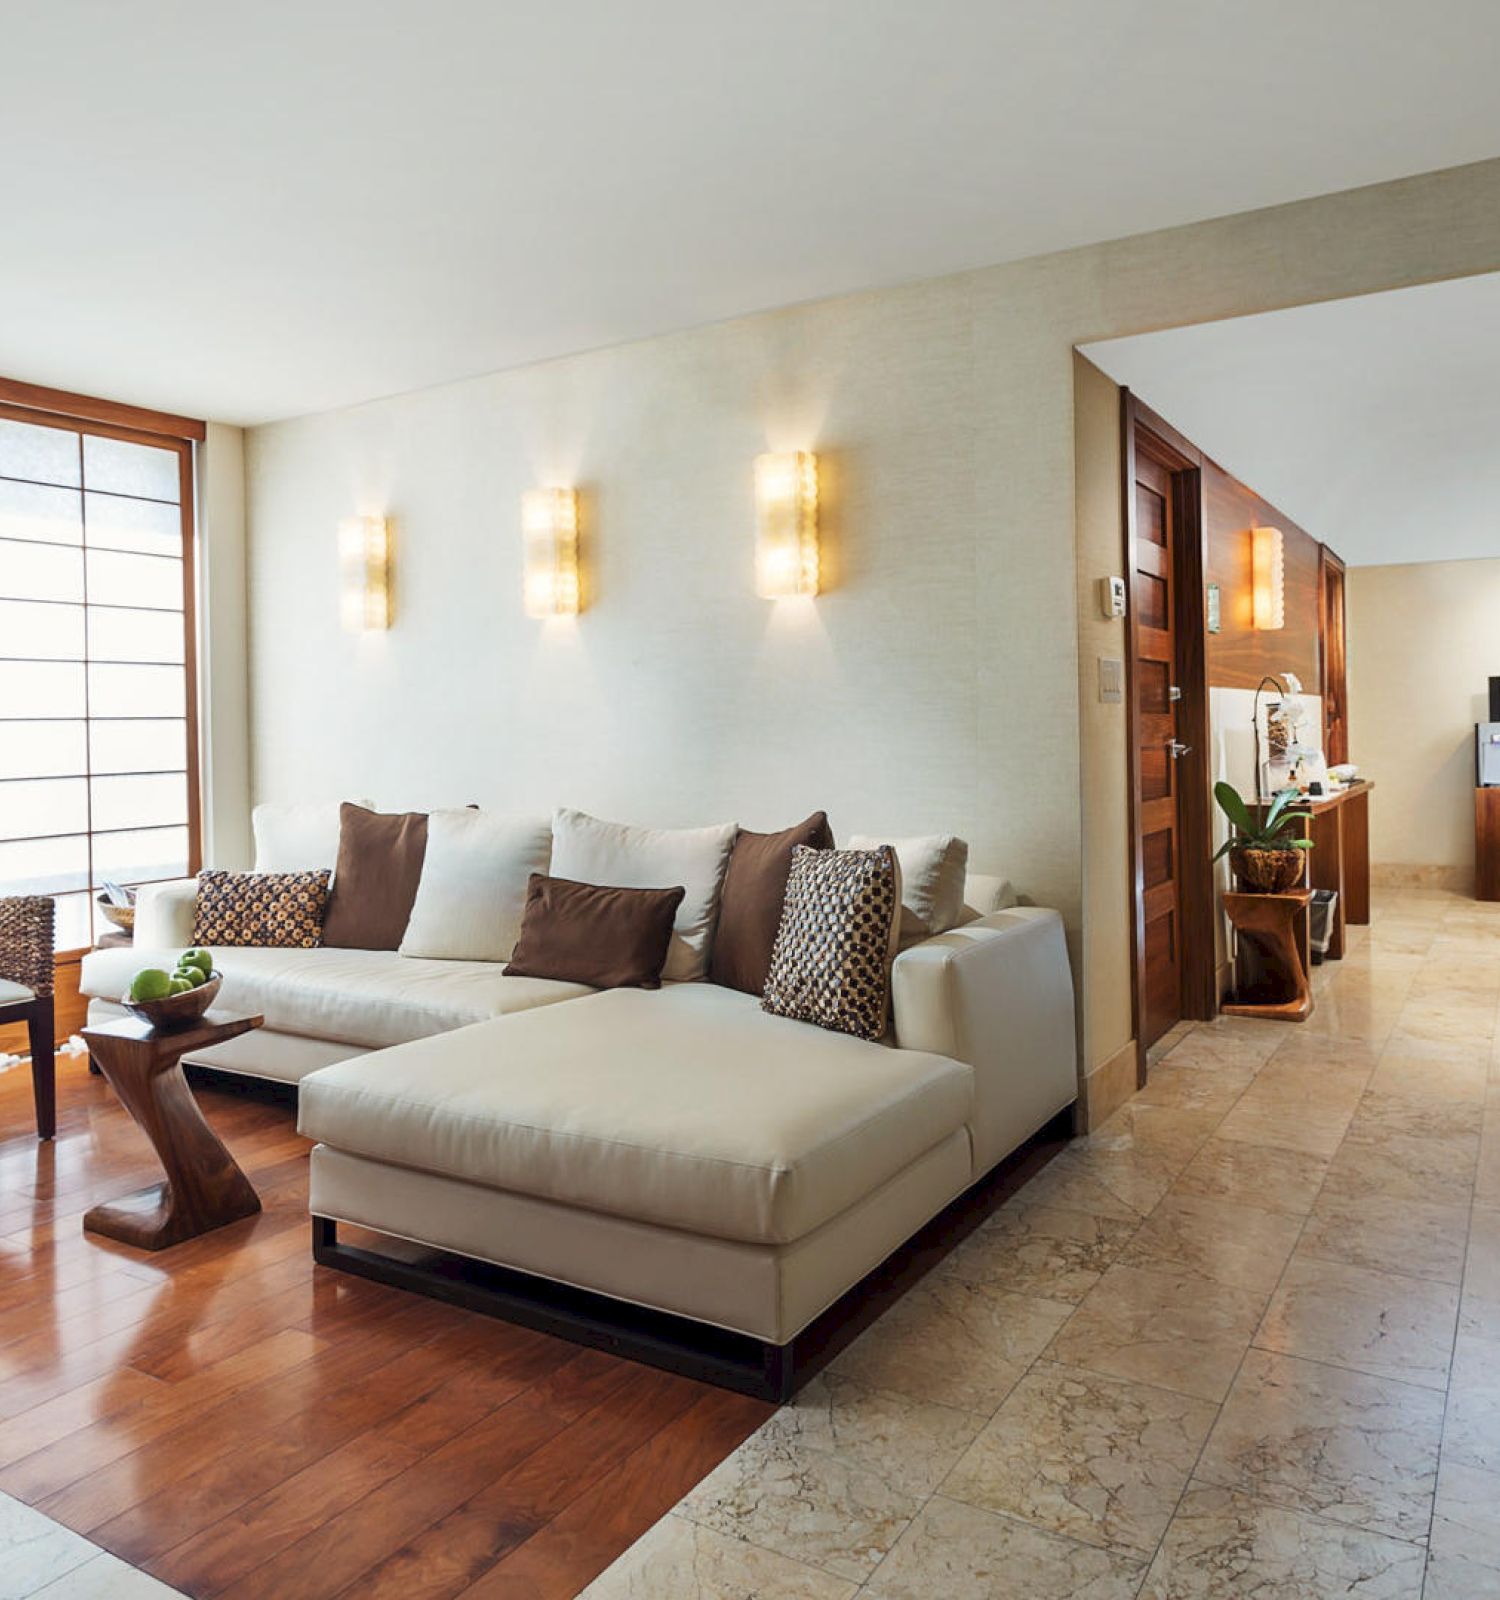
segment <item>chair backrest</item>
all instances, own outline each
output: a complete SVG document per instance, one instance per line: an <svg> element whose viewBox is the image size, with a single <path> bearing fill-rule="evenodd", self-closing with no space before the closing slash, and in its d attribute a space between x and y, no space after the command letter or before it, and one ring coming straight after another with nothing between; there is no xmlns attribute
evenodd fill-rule
<svg viewBox="0 0 1500 1600"><path fill-rule="evenodd" d="M55 906L51 897L39 896L0 897L0 976L31 989L39 997L51 995L54 983L54 938Z"/></svg>

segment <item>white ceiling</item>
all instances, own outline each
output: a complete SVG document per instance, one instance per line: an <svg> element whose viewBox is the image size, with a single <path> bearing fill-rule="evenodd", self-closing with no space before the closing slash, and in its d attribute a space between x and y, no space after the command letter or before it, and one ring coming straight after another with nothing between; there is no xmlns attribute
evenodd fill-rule
<svg viewBox="0 0 1500 1600"><path fill-rule="evenodd" d="M1088 358L1133 391L1226 469L1356 566L1500 556L1500 274L1460 280L1084 346Z"/></svg>
<svg viewBox="0 0 1500 1600"><path fill-rule="evenodd" d="M226 420L254 421L321 408L830 293L955 270L1476 160L1500 153L1500 102L1494 74L1500 17L1492 0L1257 0L616 0L131 0L36 0L0 6L0 97L6 129L0 176L0 374Z"/></svg>

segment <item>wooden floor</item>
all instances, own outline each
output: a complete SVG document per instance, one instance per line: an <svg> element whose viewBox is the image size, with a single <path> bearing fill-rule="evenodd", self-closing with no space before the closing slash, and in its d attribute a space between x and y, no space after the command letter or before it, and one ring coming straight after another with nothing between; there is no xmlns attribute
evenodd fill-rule
<svg viewBox="0 0 1500 1600"><path fill-rule="evenodd" d="M306 1210L306 1143L295 1135L292 1107L209 1087L199 1101L254 1182L266 1207L263 1215L152 1257L81 1234L80 1216L95 1201L124 1194L158 1176L145 1140L80 1059L59 1058L59 1133L54 1145L35 1141L27 1069L0 1074L0 1487L190 1595L262 1600L572 1597L771 1413L768 1405L311 1265Z"/></svg>

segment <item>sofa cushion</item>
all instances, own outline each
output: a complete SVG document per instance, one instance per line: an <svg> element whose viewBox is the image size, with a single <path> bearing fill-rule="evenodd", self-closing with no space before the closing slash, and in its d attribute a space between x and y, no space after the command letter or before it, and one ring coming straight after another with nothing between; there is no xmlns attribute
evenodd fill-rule
<svg viewBox="0 0 1500 1600"><path fill-rule="evenodd" d="M435 811L429 816L426 855L410 918L399 947L404 955L438 959L508 962L519 934L530 874L547 871L552 848L551 821L546 817L515 817L468 808Z"/></svg>
<svg viewBox="0 0 1500 1600"><path fill-rule="evenodd" d="M902 950L959 924L963 919L968 851L968 843L951 835L941 835L894 838L854 834L849 841L849 849L868 850L888 843L896 853L902 875L902 902L899 944Z"/></svg>
<svg viewBox="0 0 1500 1600"><path fill-rule="evenodd" d="M725 869L738 830L735 823L692 829L661 829L608 822L576 810L558 808L553 817L552 875L577 882L628 888L685 888L663 976L670 981L701 979L706 973Z"/></svg>
<svg viewBox="0 0 1500 1600"><path fill-rule="evenodd" d="M199 875L192 940L196 946L273 946L287 948L313 948L320 944L330 876L326 869L305 872L253 873L206 870Z"/></svg>
<svg viewBox="0 0 1500 1600"><path fill-rule="evenodd" d="M765 1014L753 997L714 985L680 985L656 992L620 989L444 1035L317 1071L302 1081L299 1124L303 1134L346 1152L502 1189L722 1238L777 1244L800 1238L859 1200L965 1124L972 1104L972 1069L942 1056L893 1049Z"/></svg>
<svg viewBox="0 0 1500 1600"><path fill-rule="evenodd" d="M522 928L509 965L510 973L587 983L598 988L638 987L660 989L662 971L672 935L674 919L685 892L681 886L665 889L631 889L578 883L537 873L531 876Z"/></svg>
<svg viewBox="0 0 1500 1600"><path fill-rule="evenodd" d="M773 834L739 830L725 871L718 925L715 933L709 975L712 982L758 995L763 992L780 923L793 850L798 845L816 849L830 849L834 842L825 811L817 811L799 824Z"/></svg>
<svg viewBox="0 0 1500 1600"><path fill-rule="evenodd" d="M218 1003L222 1009L262 1013L271 1030L376 1048L421 1038L530 1007L591 994L585 985L505 975L503 967L493 963L417 960L388 951L329 949L214 948L214 964L225 976ZM117 1001L137 970L153 964L170 970L178 952L125 948L94 951L84 958L79 987L88 996Z"/></svg>
<svg viewBox="0 0 1500 1600"><path fill-rule="evenodd" d="M427 813L378 813L347 802L341 808L341 826L337 862L323 926L323 944L333 947L395 950L402 942L423 868L428 834Z"/></svg>

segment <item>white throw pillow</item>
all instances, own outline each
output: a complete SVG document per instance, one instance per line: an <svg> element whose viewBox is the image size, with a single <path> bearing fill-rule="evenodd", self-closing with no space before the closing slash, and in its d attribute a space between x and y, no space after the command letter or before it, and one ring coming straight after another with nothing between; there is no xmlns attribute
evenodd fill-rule
<svg viewBox="0 0 1500 1600"><path fill-rule="evenodd" d="M738 832L737 823L692 829L659 829L607 822L578 811L560 807L553 816L552 876L603 886L634 888L666 888L682 886L686 891L677 915L662 977L668 981L700 980L706 973L724 873Z"/></svg>
<svg viewBox="0 0 1500 1600"><path fill-rule="evenodd" d="M508 962L518 939L530 874L548 872L552 837L549 819L508 817L466 807L429 813L426 848L418 888L399 951L404 956L444 959Z"/></svg>
<svg viewBox="0 0 1500 1600"><path fill-rule="evenodd" d="M325 803L262 803L254 808L252 818L255 846L255 871L259 873L334 870L337 862L340 834L340 801ZM364 799L349 802L371 810L372 802Z"/></svg>
<svg viewBox="0 0 1500 1600"><path fill-rule="evenodd" d="M950 835L897 838L855 835L848 842L849 849L868 850L888 843L896 853L901 873L903 906L899 944L902 949L959 925L963 914L968 848L967 842Z"/></svg>

